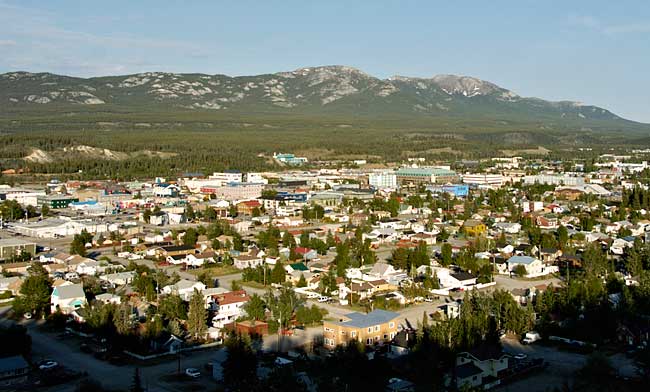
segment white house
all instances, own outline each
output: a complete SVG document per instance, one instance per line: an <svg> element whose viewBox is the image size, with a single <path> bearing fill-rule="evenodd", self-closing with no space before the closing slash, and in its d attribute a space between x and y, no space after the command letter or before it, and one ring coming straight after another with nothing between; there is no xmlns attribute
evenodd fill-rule
<svg viewBox="0 0 650 392"><path fill-rule="evenodd" d="M545 264L540 260L536 258L528 256L511 256L507 261L508 271L511 275L515 269L520 265L525 267L527 273L524 277L536 277L545 275L556 272L559 270L557 266L550 266Z"/></svg>
<svg viewBox="0 0 650 392"><path fill-rule="evenodd" d="M125 271L116 273L101 275L100 280L107 282L114 286L114 287L128 284L132 282L135 276L135 271Z"/></svg>
<svg viewBox="0 0 650 392"><path fill-rule="evenodd" d="M163 287L163 293L168 294L176 294L180 296L184 301L189 301L195 289L201 292L206 289L206 285L201 282L196 282L184 279L182 279L175 284Z"/></svg>
<svg viewBox="0 0 650 392"><path fill-rule="evenodd" d="M82 284L68 284L55 287L51 295L51 312L54 313L58 310L65 314L70 314L86 305L87 303L86 297L83 288Z"/></svg>
<svg viewBox="0 0 650 392"><path fill-rule="evenodd" d="M215 312L215 315L212 320L213 327L221 329L227 324L232 323L240 317L245 315L244 306L249 300L250 298L244 290L237 291L232 291L212 296L213 299L212 308Z"/></svg>

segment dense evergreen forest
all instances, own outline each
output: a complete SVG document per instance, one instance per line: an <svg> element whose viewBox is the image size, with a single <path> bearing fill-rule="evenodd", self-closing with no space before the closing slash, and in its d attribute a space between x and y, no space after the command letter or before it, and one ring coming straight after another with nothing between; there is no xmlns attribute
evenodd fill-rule
<svg viewBox="0 0 650 392"><path fill-rule="evenodd" d="M540 129L540 124L486 119L473 121L456 118L432 117L428 119L403 117L399 118L291 115L276 113L219 113L199 111L176 111L165 113L131 113L122 107L103 112L93 112L80 108L79 112L59 111L52 109L38 113L17 111L0 116L0 166L3 170L9 168L24 168L33 173L55 174L63 178L106 178L127 179L146 176L173 175L187 171L209 172L227 169L238 169L244 171L277 170L282 168L270 158L274 152L290 152L306 156L312 161L324 160L342 163L356 159L365 159L372 163L401 162L413 156L442 161L484 158L502 155L506 149L519 155L533 154L540 145L551 151L542 153L547 157L561 159L588 158L613 147L641 146L640 140L626 139L607 133L588 130L576 131L568 128ZM120 157L107 157L62 150L76 146L90 146L109 150ZM52 155L49 159L23 160L36 149ZM594 146L589 153L576 151L585 145Z"/></svg>

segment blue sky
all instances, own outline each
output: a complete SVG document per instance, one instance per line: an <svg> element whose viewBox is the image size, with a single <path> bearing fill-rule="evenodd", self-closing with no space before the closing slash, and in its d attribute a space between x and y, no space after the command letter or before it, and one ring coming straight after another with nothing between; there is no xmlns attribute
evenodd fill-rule
<svg viewBox="0 0 650 392"><path fill-rule="evenodd" d="M407 1L334 1L262 1L143 1L20 1L0 0L0 72L20 70L43 71L79 76L125 74L146 71L196 72L212 74L245 75L291 70L306 66L337 64L353 66L377 77L399 75L427 77L442 73L469 75L488 80L522 95L554 100L573 100L601 106L630 119L650 123L650 1L580 1L529 0L507 1Z"/></svg>

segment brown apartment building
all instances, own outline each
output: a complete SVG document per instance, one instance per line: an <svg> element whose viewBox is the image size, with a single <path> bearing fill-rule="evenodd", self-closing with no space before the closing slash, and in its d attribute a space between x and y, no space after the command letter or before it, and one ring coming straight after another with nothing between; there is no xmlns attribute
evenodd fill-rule
<svg viewBox="0 0 650 392"><path fill-rule="evenodd" d="M367 314L357 312L348 314L338 321L325 321L323 325L324 331L324 347L332 349L339 345L344 345L351 340L355 340L368 345L391 341L397 333L397 323L398 313L381 310L374 310Z"/></svg>

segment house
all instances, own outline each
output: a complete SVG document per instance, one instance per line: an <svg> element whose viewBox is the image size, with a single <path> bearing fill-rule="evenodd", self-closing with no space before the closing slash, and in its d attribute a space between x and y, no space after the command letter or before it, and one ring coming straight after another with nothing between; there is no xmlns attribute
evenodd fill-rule
<svg viewBox="0 0 650 392"><path fill-rule="evenodd" d="M526 273L525 277L534 277L546 275L552 273L558 272L559 270L557 266L550 266L544 263L540 260L536 258L528 256L521 256L518 255L510 257L507 261L508 271L512 275L518 266L522 266L526 268Z"/></svg>
<svg viewBox="0 0 650 392"><path fill-rule="evenodd" d="M448 290L468 287L476 284L477 276L466 272L457 272L444 268L433 268L439 280L440 287Z"/></svg>
<svg viewBox="0 0 650 392"><path fill-rule="evenodd" d="M172 184L167 184L161 183L153 187L153 193L154 197L178 197L180 192L180 188L176 185Z"/></svg>
<svg viewBox="0 0 650 392"><path fill-rule="evenodd" d="M174 284L163 287L163 293L168 294L176 294L180 296L184 301L189 301L194 292L194 290L198 290L200 293L206 289L206 285L201 282L190 281L186 279L182 279Z"/></svg>
<svg viewBox="0 0 650 392"><path fill-rule="evenodd" d="M113 294L109 293L101 293L103 294L96 295L95 299L105 304L112 304L119 305L121 302L121 297L118 295Z"/></svg>
<svg viewBox="0 0 650 392"><path fill-rule="evenodd" d="M538 216L536 218L536 223L539 228L544 229L557 229L559 226L559 221L556 215L554 214L546 214L548 215Z"/></svg>
<svg viewBox="0 0 650 392"><path fill-rule="evenodd" d="M12 356L0 358L0 387L6 387L23 383L27 381L27 377L30 371L30 366L27 362L20 354L16 356Z"/></svg>
<svg viewBox="0 0 650 392"><path fill-rule="evenodd" d="M196 249L192 246L186 245L180 245L178 246L172 245L170 246L166 246L160 247L155 250L155 254L164 258L166 258L169 256L175 256L180 255L184 256L196 253Z"/></svg>
<svg viewBox="0 0 650 392"><path fill-rule="evenodd" d="M300 272L305 272L309 271L308 267L303 263L299 262L300 263L295 263L287 265L284 267L286 272L290 274L297 271Z"/></svg>
<svg viewBox="0 0 650 392"><path fill-rule="evenodd" d="M114 287L126 285L131 283L135 277L136 273L135 271L123 271L125 272L120 272L102 275L100 276L100 280L107 282Z"/></svg>
<svg viewBox="0 0 650 392"><path fill-rule="evenodd" d="M13 296L18 295L24 279L23 277L14 276L12 277L4 277L0 278L0 293L7 292L11 292Z"/></svg>
<svg viewBox="0 0 650 392"><path fill-rule="evenodd" d="M521 231L522 227L520 223L501 222L499 223L495 223L493 227L497 230L504 233L509 234L517 234Z"/></svg>
<svg viewBox="0 0 650 392"><path fill-rule="evenodd" d="M352 281L350 285L350 292L355 295L359 296L359 299L364 299L372 297L373 293L373 286L367 282L361 281L362 282L356 281Z"/></svg>
<svg viewBox="0 0 650 392"><path fill-rule="evenodd" d="M474 388L483 385L485 389L499 384L499 379L508 368L509 355L504 353L500 347L492 344L485 343L467 352L462 352L457 355L456 362L456 386L458 389L467 388Z"/></svg>
<svg viewBox="0 0 650 392"><path fill-rule="evenodd" d="M65 314L70 314L88 304L87 301L82 284L68 284L66 285L61 285L53 289L50 302L51 306L51 314L59 311Z"/></svg>
<svg viewBox="0 0 650 392"><path fill-rule="evenodd" d="M318 257L318 254L316 250L304 247L296 247L294 250L296 254L300 256L303 260L312 260Z"/></svg>
<svg viewBox="0 0 650 392"><path fill-rule="evenodd" d="M211 310L215 311L215 315L212 319L212 324L215 328L222 329L228 324L233 322L245 314L243 307L250 299L245 290L239 290L213 295L212 297Z"/></svg>
<svg viewBox="0 0 650 392"><path fill-rule="evenodd" d="M539 253L540 257L544 263L553 263L557 260L562 256L562 252L560 249L554 248L542 248Z"/></svg>
<svg viewBox="0 0 650 392"><path fill-rule="evenodd" d="M199 254L190 254L185 257L185 261L186 265L191 266L195 266L200 267L207 263L214 263L216 255L214 251L206 251Z"/></svg>
<svg viewBox="0 0 650 392"><path fill-rule="evenodd" d="M339 345L344 345L349 341L356 340L365 344L369 345L386 343L394 339L397 333L397 323L398 313L377 309L367 314L357 312L348 314L336 321L325 321L323 325L324 346L329 349L333 349Z"/></svg>
<svg viewBox="0 0 650 392"><path fill-rule="evenodd" d="M99 261L88 259L80 263L76 266L75 271L80 275L88 275L95 276L102 267Z"/></svg>
<svg viewBox="0 0 650 392"><path fill-rule="evenodd" d="M234 266L238 269L242 270L248 268L255 268L264 264L264 259L262 256L254 255L240 255L233 258L234 262Z"/></svg>
<svg viewBox="0 0 650 392"><path fill-rule="evenodd" d="M437 234L429 232L420 232L415 234L410 237L411 239L414 243L418 243L423 242L428 245L434 245L436 244Z"/></svg>
<svg viewBox="0 0 650 392"><path fill-rule="evenodd" d="M167 213L162 211L151 212L149 219L149 223L153 225L162 226L169 224L169 217Z"/></svg>
<svg viewBox="0 0 650 392"><path fill-rule="evenodd" d="M464 222L463 227L464 232L469 236L475 237L483 235L487 230L487 228L485 224L478 220L473 219L469 219Z"/></svg>
<svg viewBox="0 0 650 392"><path fill-rule="evenodd" d="M392 275L396 274L397 272L393 266L387 263L378 262L373 265L371 270L366 274L377 279L388 279Z"/></svg>

